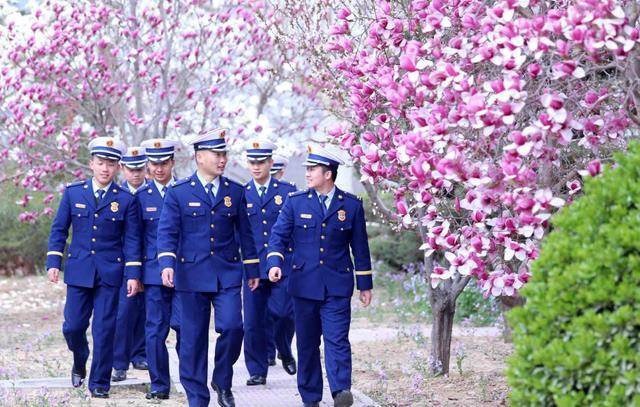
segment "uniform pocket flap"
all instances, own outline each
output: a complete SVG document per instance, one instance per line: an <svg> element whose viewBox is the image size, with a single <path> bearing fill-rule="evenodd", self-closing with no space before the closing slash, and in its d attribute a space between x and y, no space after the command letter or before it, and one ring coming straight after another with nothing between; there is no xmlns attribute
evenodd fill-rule
<svg viewBox="0 0 640 407"><path fill-rule="evenodd" d="M186 215L190 217L193 217L204 216L205 212L205 209L201 207L190 207L186 209Z"/></svg>
<svg viewBox="0 0 640 407"><path fill-rule="evenodd" d="M195 261L196 257L196 253L192 252L190 253L183 253L179 258L181 263L190 263Z"/></svg>
<svg viewBox="0 0 640 407"><path fill-rule="evenodd" d="M72 216L83 217L87 217L89 213L89 210L86 208L82 208L72 207L72 212L71 210Z"/></svg>

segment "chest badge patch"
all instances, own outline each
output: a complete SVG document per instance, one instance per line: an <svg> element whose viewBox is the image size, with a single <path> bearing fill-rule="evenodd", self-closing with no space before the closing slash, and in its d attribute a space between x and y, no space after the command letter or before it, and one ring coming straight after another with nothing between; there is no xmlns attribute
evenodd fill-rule
<svg viewBox="0 0 640 407"><path fill-rule="evenodd" d="M231 207L232 205L231 197L229 196L225 196L224 199L224 205L227 207Z"/></svg>
<svg viewBox="0 0 640 407"><path fill-rule="evenodd" d="M346 219L346 211L342 210L340 210L337 212L338 216L338 220L341 221L345 221Z"/></svg>
<svg viewBox="0 0 640 407"><path fill-rule="evenodd" d="M157 207L146 207L146 211L149 212L155 212L157 211Z"/></svg>
<svg viewBox="0 0 640 407"><path fill-rule="evenodd" d="M276 205L282 205L283 200L281 195L275 195L274 197L274 201Z"/></svg>
<svg viewBox="0 0 640 407"><path fill-rule="evenodd" d="M119 208L119 203L117 202L112 202L110 205L110 210L115 213L116 212L118 212Z"/></svg>

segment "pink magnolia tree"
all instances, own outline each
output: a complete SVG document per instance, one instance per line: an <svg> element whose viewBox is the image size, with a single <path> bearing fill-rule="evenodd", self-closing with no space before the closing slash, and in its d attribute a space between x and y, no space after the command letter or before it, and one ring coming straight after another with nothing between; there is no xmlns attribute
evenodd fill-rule
<svg viewBox="0 0 640 407"><path fill-rule="evenodd" d="M232 140L267 131L274 137L299 137L315 127L319 120L310 108L315 95L302 86L294 86L298 72L305 73L304 61L299 59L292 48L277 46L269 33L270 27L277 22L266 3L247 0L227 0L215 3L193 0L155 1L136 0L92 1L59 1L46 1L30 14L8 16L0 30L3 49L0 53L0 117L3 146L0 150L0 163L4 171L1 181L14 181L27 191L20 204L27 208L22 220L31 220L53 211L48 206L43 212L29 211L30 191L49 191L44 204L49 205L62 181L82 176L86 172L85 147L89 139L101 135L115 135L132 146L149 137L173 137L219 125L230 126Z"/></svg>
<svg viewBox="0 0 640 407"><path fill-rule="evenodd" d="M313 40L332 55L322 55L318 47L307 43L309 55L316 55L316 68L323 72L334 112L345 121L331 132L352 156L379 213L402 228L417 230L422 237L433 318L431 358L433 373L448 373L452 326L457 296L474 278L487 296L514 297L530 277L530 263L537 258L541 242L549 228L549 217L580 193L583 177L596 176L615 150L624 149L628 139L636 136L640 122L640 62L638 58L638 3L634 1L598 0L502 0L489 2L474 0L348 1L334 10L333 19L308 15L306 21L318 25L331 20L329 29ZM395 209L385 208L378 193L390 190L395 201Z"/></svg>

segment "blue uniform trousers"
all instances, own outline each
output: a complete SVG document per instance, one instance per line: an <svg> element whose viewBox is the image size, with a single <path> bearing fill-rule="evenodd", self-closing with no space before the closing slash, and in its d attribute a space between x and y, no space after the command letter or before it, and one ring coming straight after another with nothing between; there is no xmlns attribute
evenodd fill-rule
<svg viewBox="0 0 640 407"><path fill-rule="evenodd" d="M215 362L212 381L221 389L232 389L233 366L239 357L242 345L243 334L242 305L240 286L225 288L219 287L219 292L198 292L176 291L182 307L180 338L181 342L179 370L181 383L185 389L190 407L208 406L210 399L209 390L207 384L209 331L212 304L215 312L214 317L215 331L220 334L216 340L215 351Z"/></svg>
<svg viewBox="0 0 640 407"><path fill-rule="evenodd" d="M268 302L268 307L266 320L267 326L267 354L271 360L275 358L275 348L283 360L287 360L293 358L291 350L291 345L295 331L293 304L292 298L288 293L286 288L287 282L287 277L284 277L279 283L272 284L271 293Z"/></svg>
<svg viewBox="0 0 640 407"><path fill-rule="evenodd" d="M144 293L140 293L131 298L127 298L127 283L125 279L120 292L118 307L114 345L113 368L119 370L128 370L130 362L140 362L146 360L145 341L145 305Z"/></svg>
<svg viewBox="0 0 640 407"><path fill-rule="evenodd" d="M245 331L244 342L244 353L246 366L250 375L267 376L268 364L268 351L269 333L273 332L273 339L283 359L288 360L292 358L291 345L292 335L290 335L293 325L292 313L293 309L291 298L286 292L286 287L282 282L275 284L267 280L261 280L259 286L255 291L251 291L245 284L243 288L244 326Z"/></svg>
<svg viewBox="0 0 640 407"><path fill-rule="evenodd" d="M110 376L113 363L113 347L119 292L120 287L108 286L103 284L98 276L92 288L67 285L67 296L64 311L63 333L69 349L73 353L74 365L78 367L85 367L89 354L89 349L86 334L90 319L93 311L92 328L93 354L88 383L89 391L98 388L110 390Z"/></svg>
<svg viewBox="0 0 640 407"><path fill-rule="evenodd" d="M176 333L177 341L176 350L179 355L180 343L180 304L173 288L147 284L145 288L146 312L146 339L147 359L151 384L151 391L169 393L171 386L169 366L169 358L166 343L170 326Z"/></svg>
<svg viewBox="0 0 640 407"><path fill-rule="evenodd" d="M350 343L348 337L351 318L350 297L327 296L324 300L315 300L298 297L293 297L298 357L298 388L303 402L313 402L322 400L323 387L322 370L320 356L320 337L323 337L327 378L332 393L351 388L351 374L352 368Z"/></svg>

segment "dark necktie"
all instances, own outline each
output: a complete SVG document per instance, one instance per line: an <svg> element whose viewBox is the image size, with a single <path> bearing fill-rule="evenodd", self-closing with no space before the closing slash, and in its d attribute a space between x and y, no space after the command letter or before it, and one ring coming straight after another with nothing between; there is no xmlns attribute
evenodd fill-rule
<svg viewBox="0 0 640 407"><path fill-rule="evenodd" d="M211 204L212 205L214 205L215 201L214 185L212 183L208 183L207 186L209 192L209 196Z"/></svg>
<svg viewBox="0 0 640 407"><path fill-rule="evenodd" d="M266 193L266 186L262 186L259 188L260 192L260 200L263 204Z"/></svg>
<svg viewBox="0 0 640 407"><path fill-rule="evenodd" d="M328 196L323 194L324 195L320 195L320 200L322 212L323 218L326 214L327 209L326 206L326 202L328 198Z"/></svg>
<svg viewBox="0 0 640 407"><path fill-rule="evenodd" d="M105 191L101 189L100 188L97 192L98 196L96 200L96 204L100 204L101 202L104 197Z"/></svg>
<svg viewBox="0 0 640 407"><path fill-rule="evenodd" d="M167 188L168 187L164 186L162 188L162 195L163 199L166 193L167 189Z"/></svg>

